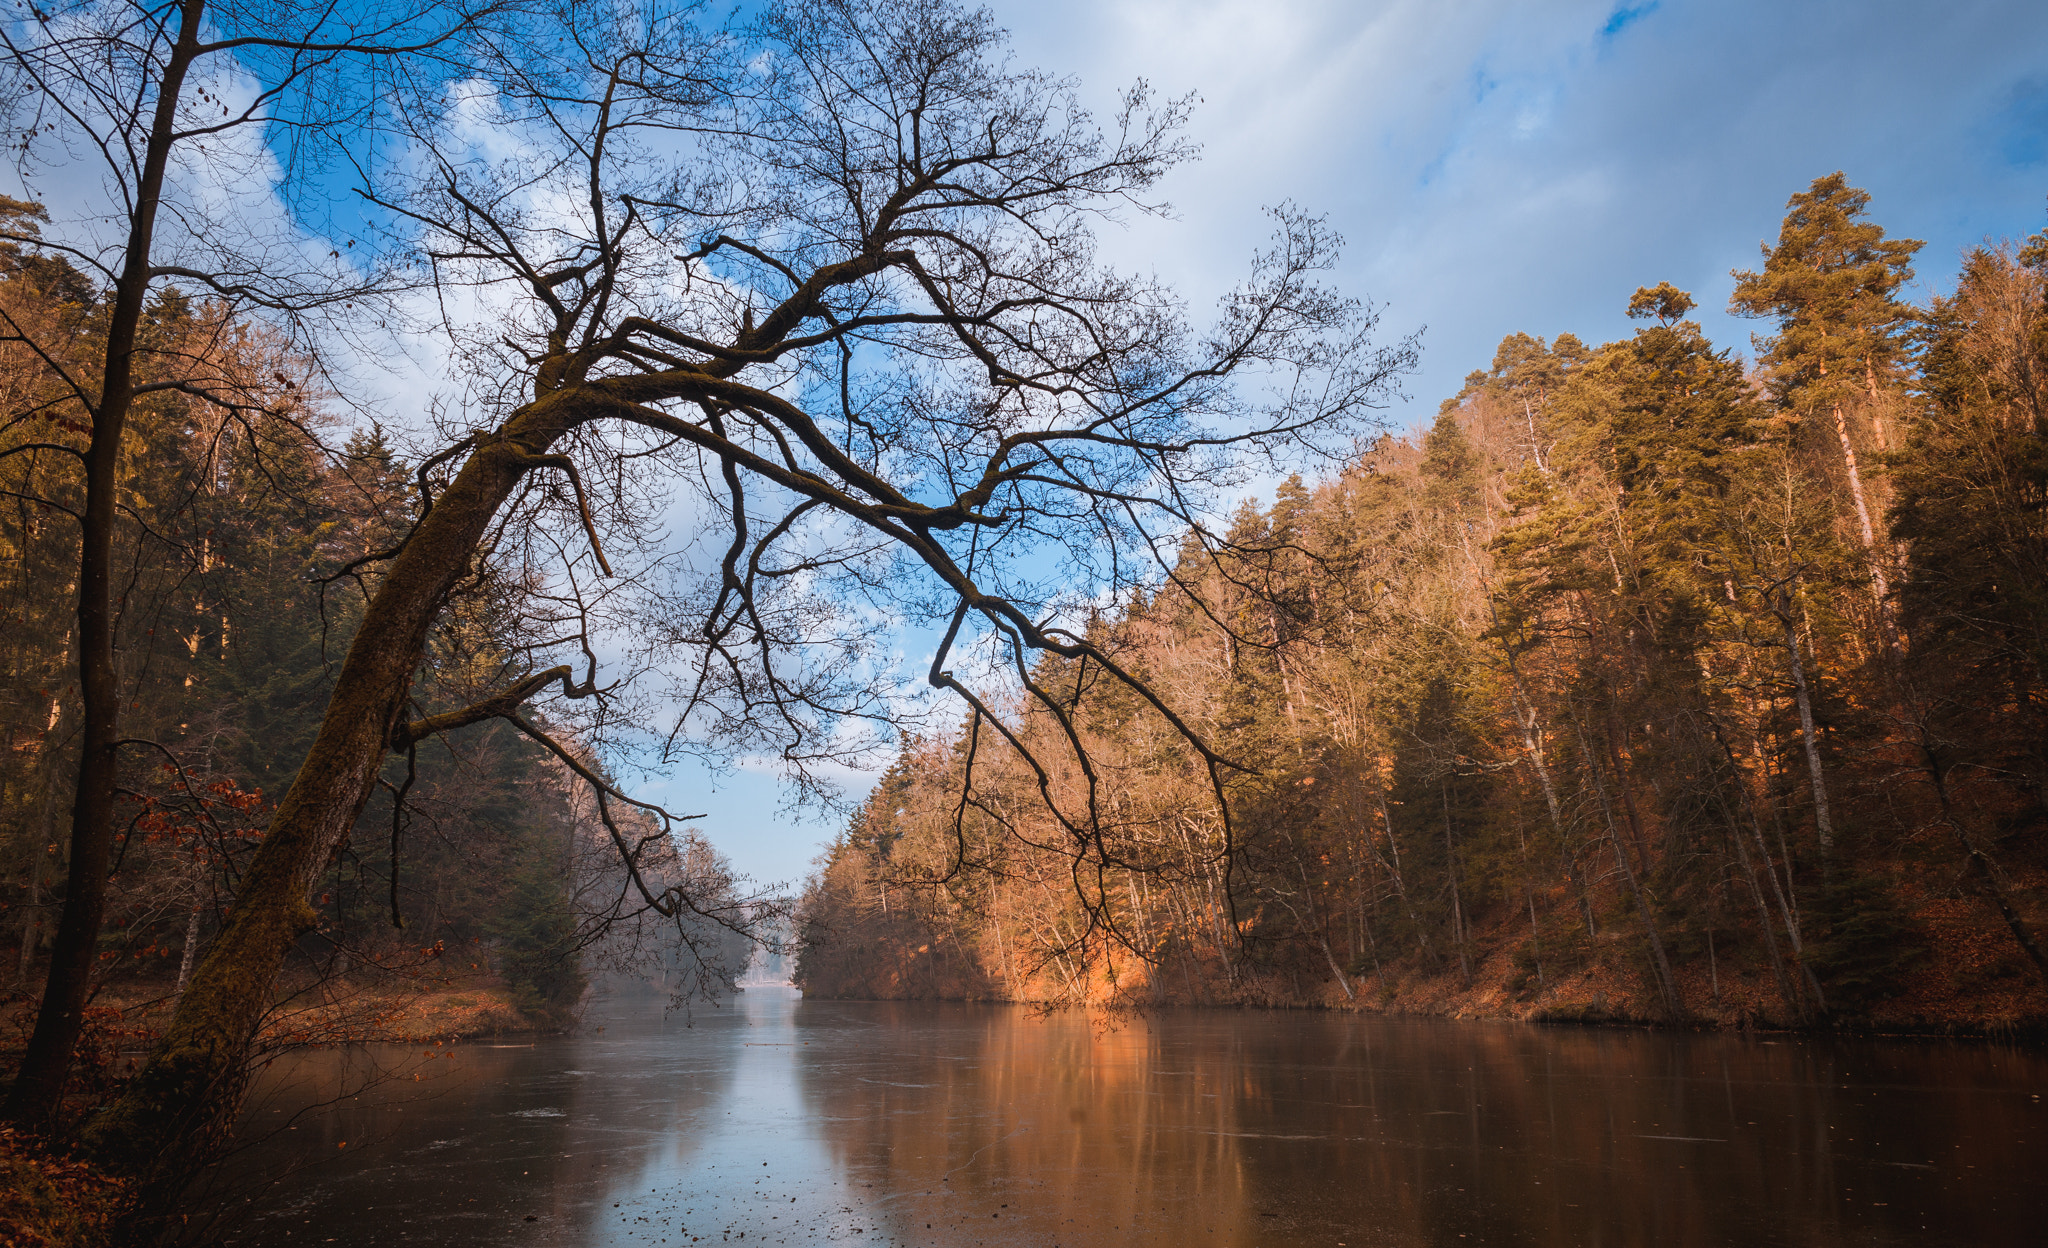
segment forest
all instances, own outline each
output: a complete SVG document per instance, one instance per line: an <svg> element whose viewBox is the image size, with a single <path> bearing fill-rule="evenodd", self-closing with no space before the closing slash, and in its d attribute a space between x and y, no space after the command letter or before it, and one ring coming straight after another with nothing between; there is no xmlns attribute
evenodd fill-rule
<svg viewBox="0 0 2048 1248"><path fill-rule="evenodd" d="M1634 335L1603 345L1514 333L1416 435L1379 437L1328 477L1288 477L1265 507L1243 503L1219 543L1186 542L1150 592L1086 622L1106 654L1171 697L1230 765L1228 818L1206 796L1210 777L1168 724L1089 659L1048 656L1015 680L1010 703L907 745L811 881L799 983L818 996L1113 1003L1237 1003L1501 1017L1973 1032L2037 1029L2048 1011L2048 476L2048 234L1971 251L1948 293L1917 307L1902 298L1920 243L1886 236L1866 195L1837 172L1796 193L1757 270L1736 272L1729 311L1758 321L1751 359L1703 337L1690 294L1661 282L1628 300ZM1040 766L1067 733L1085 742L1085 765Z"/></svg>

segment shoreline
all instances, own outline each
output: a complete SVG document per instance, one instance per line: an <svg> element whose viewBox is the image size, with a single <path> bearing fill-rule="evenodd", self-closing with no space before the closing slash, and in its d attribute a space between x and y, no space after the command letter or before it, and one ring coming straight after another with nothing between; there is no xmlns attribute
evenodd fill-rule
<svg viewBox="0 0 2048 1248"><path fill-rule="evenodd" d="M2048 1017L1933 1023L1847 1019L1801 1026L1773 1020L1726 1020L1701 1016L1676 1019L1593 1011L1537 1010L1520 1013L1446 1012L1420 1010L1356 1008L1324 1002L1209 1001L1182 1000L1065 1002L1047 999L964 996L889 997L833 994L800 989L807 1000L870 1004L948 1004L1012 1006L1053 1011L1094 1010L1137 1016L1164 1010L1257 1011L1345 1015L1389 1021L1490 1023L1540 1027L1626 1030L1731 1035L1778 1035L1805 1038L1833 1037L1854 1039L1949 1040L2048 1046Z"/></svg>

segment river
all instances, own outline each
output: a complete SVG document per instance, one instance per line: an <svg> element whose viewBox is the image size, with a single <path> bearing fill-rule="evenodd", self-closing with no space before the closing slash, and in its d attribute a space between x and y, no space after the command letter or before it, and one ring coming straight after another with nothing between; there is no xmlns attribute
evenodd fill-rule
<svg viewBox="0 0 2048 1248"><path fill-rule="evenodd" d="M2005 1045L1675 1034L1232 1010L1168 1010L1113 1021L1005 1006L804 1001L790 989L756 988L688 1018L614 1006L575 1037L314 1052L276 1063L261 1077L244 1122L244 1145L213 1191L231 1243L370 1245L1059 1245L1071 1248L1328 1245L2019 1245L2048 1243L2048 1055Z"/></svg>

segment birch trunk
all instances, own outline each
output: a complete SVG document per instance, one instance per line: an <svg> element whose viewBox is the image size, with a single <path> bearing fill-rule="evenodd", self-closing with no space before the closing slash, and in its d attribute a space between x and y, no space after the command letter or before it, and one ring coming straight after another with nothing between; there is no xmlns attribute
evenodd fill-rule
<svg viewBox="0 0 2048 1248"><path fill-rule="evenodd" d="M1817 734L1810 691L1800 654L1799 642L1790 611L1789 600L1782 600L1776 612L1783 627L1794 684L1795 698L1801 726L1801 739L1810 774L1817 833L1825 861L1831 861L1834 847L1833 831L1824 772L1817 745Z"/></svg>

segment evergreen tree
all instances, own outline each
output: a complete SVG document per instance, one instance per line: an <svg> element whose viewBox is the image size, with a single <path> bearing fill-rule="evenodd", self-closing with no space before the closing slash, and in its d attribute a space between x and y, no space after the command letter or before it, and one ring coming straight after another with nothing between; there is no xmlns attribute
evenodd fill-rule
<svg viewBox="0 0 2048 1248"><path fill-rule="evenodd" d="M1864 478L1861 444L1870 439L1880 453L1891 448L1885 415L1886 399L1900 388L1910 364L1914 311L1896 296L1913 274L1911 259L1925 244L1911 239L1886 239L1884 229L1864 216L1871 197L1836 172L1816 179L1808 190L1792 195L1777 244L1764 244L1762 271L1737 270L1729 307L1732 314L1775 320L1776 333L1756 340L1760 358L1785 419L1800 427L1827 416L1839 445L1857 530L1881 599L1887 593L1886 558L1877 550L1877 511Z"/></svg>

